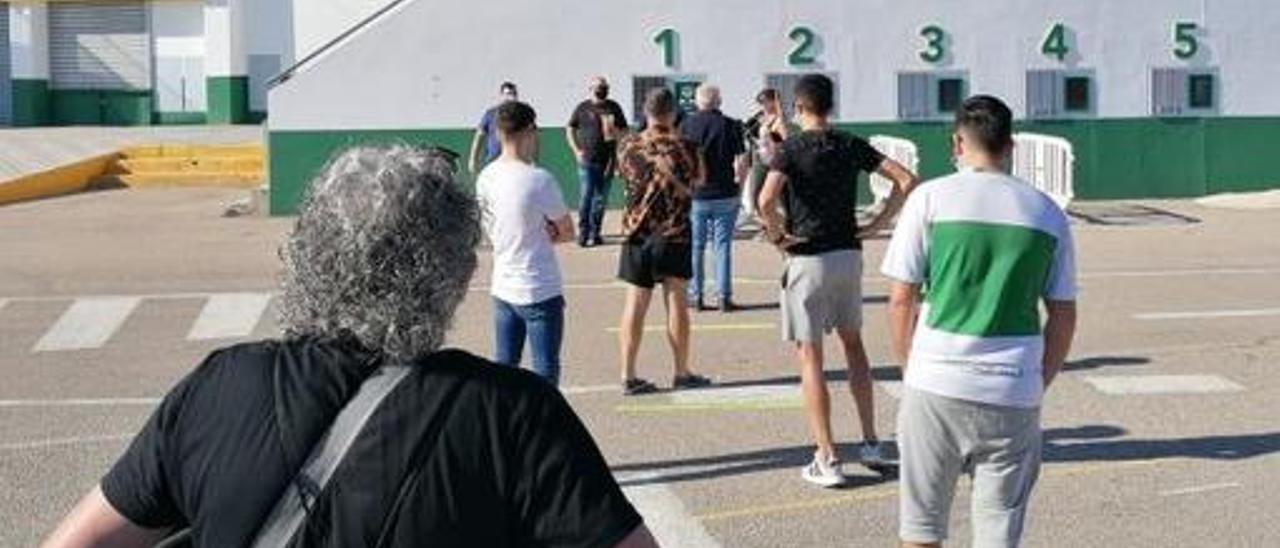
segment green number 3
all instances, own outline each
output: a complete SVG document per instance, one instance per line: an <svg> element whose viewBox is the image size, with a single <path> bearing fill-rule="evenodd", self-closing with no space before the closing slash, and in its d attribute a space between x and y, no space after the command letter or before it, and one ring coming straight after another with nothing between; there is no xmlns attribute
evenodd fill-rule
<svg viewBox="0 0 1280 548"><path fill-rule="evenodd" d="M945 47L946 33L942 28L936 25L929 25L922 28L920 32L920 36L926 39L926 49L919 51L919 57L924 61L930 63L936 63L940 61L945 57L946 53Z"/></svg>
<svg viewBox="0 0 1280 548"><path fill-rule="evenodd" d="M813 65L817 60L815 51L817 35L812 29L804 26L799 26L792 29L788 35L790 39L796 42L796 46L792 50L788 57L788 63L793 66Z"/></svg>

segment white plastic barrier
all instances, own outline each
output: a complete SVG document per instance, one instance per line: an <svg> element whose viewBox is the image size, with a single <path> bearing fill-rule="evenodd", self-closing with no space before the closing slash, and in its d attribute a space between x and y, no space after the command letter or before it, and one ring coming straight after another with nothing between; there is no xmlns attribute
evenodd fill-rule
<svg viewBox="0 0 1280 548"><path fill-rule="evenodd" d="M902 138L880 135L872 135L868 141L872 146L887 157L894 160L913 173L918 171L919 156L917 147L912 141ZM874 205L878 206L884 203L890 196L895 184L890 180L873 172L869 179L870 186L874 199Z"/></svg>
<svg viewBox="0 0 1280 548"><path fill-rule="evenodd" d="M1074 156L1072 144L1064 138L1053 136L1029 133L1018 133L1013 136L1014 142L1012 174L1029 183L1049 196L1064 210L1068 207L1074 196Z"/></svg>

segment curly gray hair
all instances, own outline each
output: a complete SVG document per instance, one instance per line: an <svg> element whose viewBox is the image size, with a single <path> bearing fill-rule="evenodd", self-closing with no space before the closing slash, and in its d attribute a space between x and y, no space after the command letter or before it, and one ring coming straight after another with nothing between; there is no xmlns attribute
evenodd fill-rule
<svg viewBox="0 0 1280 548"><path fill-rule="evenodd" d="M355 147L338 154L310 186L291 236L281 249L284 268L280 318L287 338L352 339L396 362L411 362L440 349L477 264L476 248L480 240L479 208L474 198L454 182L452 161L443 151L398 145L387 147Z"/></svg>

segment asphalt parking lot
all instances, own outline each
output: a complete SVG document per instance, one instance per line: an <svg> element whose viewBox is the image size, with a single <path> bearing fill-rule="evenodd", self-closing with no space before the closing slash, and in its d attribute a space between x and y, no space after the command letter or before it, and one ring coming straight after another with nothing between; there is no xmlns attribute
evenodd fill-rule
<svg viewBox="0 0 1280 548"><path fill-rule="evenodd" d="M1280 537L1273 491L1280 474L1280 237L1280 209L1236 210L1206 207L1190 201L1078 204L1076 232L1082 293L1079 335L1067 369L1045 401L1046 463L1032 505L1026 541L1028 546L1278 546ZM272 310L277 267L276 248L289 229L290 219L221 218L222 206L240 197L235 191L190 189L91 193L0 208L0 494L0 546L33 546L104 472L167 389L212 349L234 342L277 335ZM613 279L618 247L561 249L570 311L564 350L563 389L596 438L619 480L664 543L675 546L889 546L896 536L896 481L856 467L853 487L823 491L799 480L799 469L810 457L793 355L779 339L776 300L779 257L769 246L742 239L735 249L735 296L747 309L729 315L705 311L694 316L693 366L718 381L714 389L628 398L618 394L616 330L623 290ZM884 305L886 281L877 275L884 239L866 244L865 337L875 370L878 429L891 436L899 375L889 357ZM486 355L490 346L486 267L482 267L456 321L450 344ZM851 400L843 387L834 340L827 351L837 435L848 452L859 438ZM663 335L652 330L641 348L640 373L666 386L671 369ZM953 512L953 545L966 546L968 508L959 500ZM652 311L648 322L657 328L662 317Z"/></svg>

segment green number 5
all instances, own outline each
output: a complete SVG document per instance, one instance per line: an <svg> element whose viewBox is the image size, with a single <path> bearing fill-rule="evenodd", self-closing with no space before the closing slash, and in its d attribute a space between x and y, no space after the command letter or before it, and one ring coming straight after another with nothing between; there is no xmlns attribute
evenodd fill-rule
<svg viewBox="0 0 1280 548"><path fill-rule="evenodd" d="M1199 29L1197 23L1191 22L1176 22L1173 27L1173 38L1175 45L1173 52L1177 58L1185 60L1194 57L1198 52L1199 46L1198 41L1194 33Z"/></svg>
<svg viewBox="0 0 1280 548"><path fill-rule="evenodd" d="M920 36L926 39L926 49L919 51L919 57L924 61L930 63L936 63L940 61L945 57L946 53L945 47L946 33L942 28L936 25L929 25L922 28L920 32Z"/></svg>

